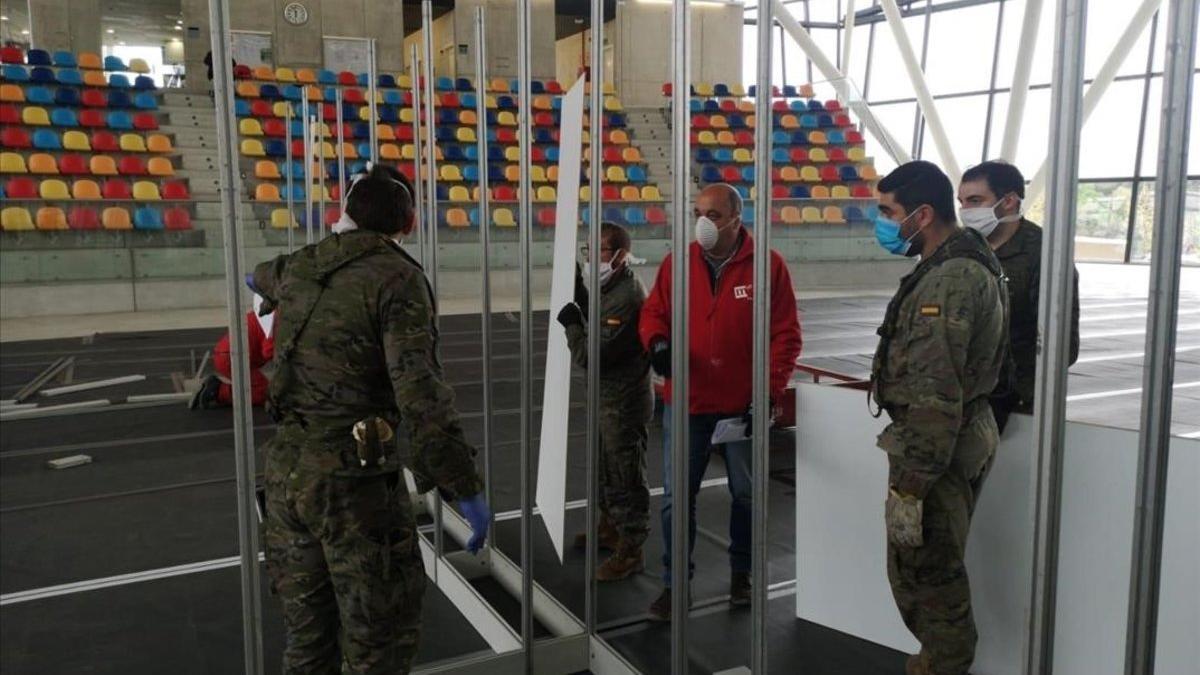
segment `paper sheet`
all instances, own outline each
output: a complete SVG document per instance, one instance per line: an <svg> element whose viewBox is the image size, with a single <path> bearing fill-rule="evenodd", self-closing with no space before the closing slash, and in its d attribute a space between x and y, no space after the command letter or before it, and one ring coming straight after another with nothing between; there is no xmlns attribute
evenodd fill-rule
<svg viewBox="0 0 1200 675"><path fill-rule="evenodd" d="M742 417L720 419L715 426L710 442L714 445L748 440L747 430L747 426Z"/></svg>

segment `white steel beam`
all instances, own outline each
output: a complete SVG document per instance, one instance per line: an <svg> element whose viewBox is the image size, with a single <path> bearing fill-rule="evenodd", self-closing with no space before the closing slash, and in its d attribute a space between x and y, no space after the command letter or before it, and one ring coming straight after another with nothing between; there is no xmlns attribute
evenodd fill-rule
<svg viewBox="0 0 1200 675"><path fill-rule="evenodd" d="M843 72L850 72L850 59L852 52L852 40L854 29L856 25L855 6L855 0L847 0L846 10L844 22L842 52L840 65Z"/></svg>
<svg viewBox="0 0 1200 675"><path fill-rule="evenodd" d="M1002 142L1000 157L1009 163L1014 160L1030 82L1033 56L1036 49L1037 32L1043 1L1039 0L1028 0L1025 8L1021 32L1017 46L1017 61L1015 66L1010 98L1006 119L1005 131Z"/></svg>

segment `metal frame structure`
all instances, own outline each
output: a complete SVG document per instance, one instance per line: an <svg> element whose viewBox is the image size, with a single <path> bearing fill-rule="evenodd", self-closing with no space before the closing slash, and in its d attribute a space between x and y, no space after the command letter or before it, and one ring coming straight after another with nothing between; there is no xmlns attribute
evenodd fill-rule
<svg viewBox="0 0 1200 675"><path fill-rule="evenodd" d="M599 411L601 362L600 353L601 297L600 268L602 198L601 192L603 147L603 100L604 66L603 51L604 35L603 0L590 0L590 66L589 117L590 143L588 223L589 265L587 323L590 328L587 333L587 384L586 473L588 506L585 516L585 531L588 537L585 558L585 600L584 623L590 635L595 632L597 616L597 583L595 573L598 555L597 508L599 501L599 458L600 450Z"/></svg>
<svg viewBox="0 0 1200 675"><path fill-rule="evenodd" d="M305 194L304 214L305 244L308 245L313 243L311 224L312 216L312 178L311 174L312 166L312 124L307 87L302 91L301 112L303 120L302 131L304 137L302 145L303 153L303 170ZM213 2L217 0L209 0Z"/></svg>
<svg viewBox="0 0 1200 675"><path fill-rule="evenodd" d="M286 180L286 201L289 218L287 229L287 245L289 254L294 251L294 244L296 219L294 209L293 189L294 181L292 143L293 139L292 130L292 123L293 117L291 104L289 103L285 120L285 140L286 146L285 155L287 171Z"/></svg>
<svg viewBox="0 0 1200 675"><path fill-rule="evenodd" d="M485 384L482 392L484 473L485 495L488 504L494 504L493 492L491 451L494 439L492 418L493 408L491 387L492 377L492 341L490 259L490 192L488 172L486 97L487 93L486 62L486 9L482 6L475 9L475 41L477 166L479 173L479 192L478 196L481 284L481 341L482 377ZM489 546L494 547L496 543L495 527L490 527L491 539Z"/></svg>
<svg viewBox="0 0 1200 675"><path fill-rule="evenodd" d="M427 264L429 257L426 251L426 240L425 231L429 224L427 220L428 215L423 206L425 204L423 171L427 170L422 165L422 135L421 131L422 99L419 83L419 62L417 44L412 44L410 51L410 76L412 80L411 96L413 116L411 124L414 138L414 178L412 187L414 191L414 203L420 208L416 211L420 216L416 230L418 258L423 266Z"/></svg>

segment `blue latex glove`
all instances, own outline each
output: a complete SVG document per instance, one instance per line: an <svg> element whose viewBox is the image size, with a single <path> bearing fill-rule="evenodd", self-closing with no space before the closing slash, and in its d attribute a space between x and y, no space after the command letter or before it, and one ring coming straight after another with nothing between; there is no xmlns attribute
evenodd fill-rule
<svg viewBox="0 0 1200 675"><path fill-rule="evenodd" d="M248 288L253 292L261 295L256 287L254 283L254 277L253 273L247 273L244 278L245 283Z"/></svg>
<svg viewBox="0 0 1200 675"><path fill-rule="evenodd" d="M472 535L467 543L467 549L472 553L477 553L483 545L486 539L489 526L492 516L490 509L482 493L459 500L459 505L463 514L472 528Z"/></svg>

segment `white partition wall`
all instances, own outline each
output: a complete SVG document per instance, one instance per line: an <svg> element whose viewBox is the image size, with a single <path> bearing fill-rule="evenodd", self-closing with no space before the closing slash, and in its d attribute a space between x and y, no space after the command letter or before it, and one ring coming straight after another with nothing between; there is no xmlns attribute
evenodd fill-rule
<svg viewBox="0 0 1200 675"><path fill-rule="evenodd" d="M896 612L886 577L883 512L887 460L874 441L888 420L869 416L863 391L802 384L797 392L797 617L910 653L918 647ZM1123 671L1138 437L1136 432L1068 422L1066 437L1055 659L1055 675L1115 675ZM975 515L968 547L968 566L980 639L974 672L978 675L1019 675L1028 610L1033 518L1032 419L1016 414L1009 422ZM1156 672L1167 674L1194 673L1200 660L1200 456L1200 441L1176 438L1172 442L1166 515Z"/></svg>

